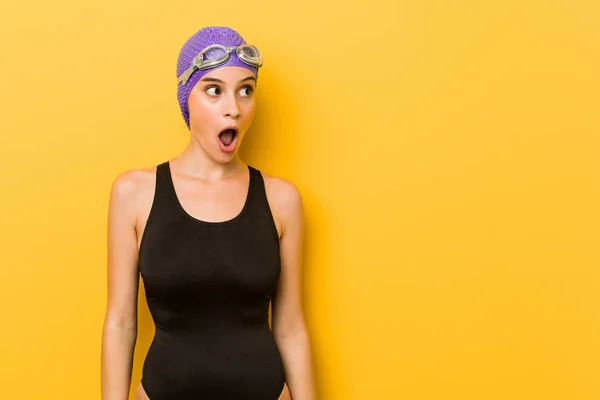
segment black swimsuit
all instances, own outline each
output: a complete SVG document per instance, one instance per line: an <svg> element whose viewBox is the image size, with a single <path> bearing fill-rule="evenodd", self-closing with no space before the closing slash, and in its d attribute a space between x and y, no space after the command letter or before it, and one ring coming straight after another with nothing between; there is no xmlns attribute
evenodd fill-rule
<svg viewBox="0 0 600 400"><path fill-rule="evenodd" d="M280 275L280 259L278 234L267 200L263 178L259 170L249 166L250 182L245 204L240 214L230 220L222 222L209 222L196 219L184 210L176 195L168 161L157 166L154 200L143 235L139 253L139 268L144 283L148 306L156 327L155 334L143 366L141 383L150 400L277 400L282 392L285 379L282 359L268 323L268 308Z"/></svg>

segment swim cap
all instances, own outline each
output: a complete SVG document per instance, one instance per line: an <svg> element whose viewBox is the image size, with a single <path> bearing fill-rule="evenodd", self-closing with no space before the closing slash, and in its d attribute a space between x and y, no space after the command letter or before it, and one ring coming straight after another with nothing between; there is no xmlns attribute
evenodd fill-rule
<svg viewBox="0 0 600 400"><path fill-rule="evenodd" d="M219 44L225 46L237 46L246 43L240 34L231 28L215 26L202 28L187 40L180 51L177 63L177 78L190 67L194 58L206 47L213 44ZM258 74L258 68L245 63L239 59L235 52L231 52L226 63L208 69L202 70L197 69L191 74L190 78L184 86L178 83L177 94L178 100L182 115L189 130L190 127L188 103L188 99L191 91L200 79L206 74L214 69L229 66L237 66L246 68Z"/></svg>

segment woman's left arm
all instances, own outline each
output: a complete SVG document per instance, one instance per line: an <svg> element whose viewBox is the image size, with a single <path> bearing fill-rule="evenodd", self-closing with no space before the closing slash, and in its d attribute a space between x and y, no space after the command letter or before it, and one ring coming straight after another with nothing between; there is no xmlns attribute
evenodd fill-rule
<svg viewBox="0 0 600 400"><path fill-rule="evenodd" d="M302 278L303 216L303 204L300 192L291 182L275 178L279 181L274 186L274 208L281 224L280 242L281 274L272 304L272 317L273 333L282 357L286 373L286 383L290 390L292 400L316 400L316 390L314 380L311 357L311 347L303 315L302 294L301 286Z"/></svg>

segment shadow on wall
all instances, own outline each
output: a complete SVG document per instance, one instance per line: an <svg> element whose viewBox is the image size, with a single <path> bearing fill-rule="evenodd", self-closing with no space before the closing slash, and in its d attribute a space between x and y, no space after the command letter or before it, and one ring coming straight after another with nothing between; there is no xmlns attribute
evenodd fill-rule
<svg viewBox="0 0 600 400"><path fill-rule="evenodd" d="M135 399L135 393L137 386L141 379L143 363L152 341L154 334L154 324L146 301L145 290L142 279L140 277L140 284L138 292L138 332L134 355L132 377L130 389L130 399Z"/></svg>
<svg viewBox="0 0 600 400"><path fill-rule="evenodd" d="M281 170L290 171L297 163L298 155L297 146L298 138L290 134L289 126L297 126L296 108L292 96L292 91L285 85L285 79L272 70L260 71L257 86L256 97L257 105L255 114L252 124L247 132L240 149L240 156L242 160L260 169L262 165L266 174L278 175L274 166L281 166Z"/></svg>

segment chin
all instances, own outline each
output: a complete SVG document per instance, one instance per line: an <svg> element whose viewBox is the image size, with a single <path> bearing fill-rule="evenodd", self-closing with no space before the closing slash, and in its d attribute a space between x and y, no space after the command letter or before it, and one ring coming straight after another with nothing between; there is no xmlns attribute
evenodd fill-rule
<svg viewBox="0 0 600 400"><path fill-rule="evenodd" d="M227 153L222 152L219 150L214 159L218 162L224 164L230 163L232 161L237 158L238 152L238 151L237 147L234 151Z"/></svg>

